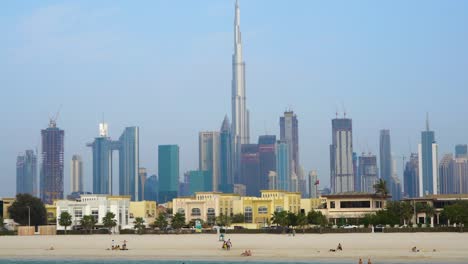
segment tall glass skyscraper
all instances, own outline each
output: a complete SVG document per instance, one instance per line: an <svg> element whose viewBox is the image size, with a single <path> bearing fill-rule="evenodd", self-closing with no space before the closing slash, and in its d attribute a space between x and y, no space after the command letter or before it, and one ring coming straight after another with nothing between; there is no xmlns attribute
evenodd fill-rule
<svg viewBox="0 0 468 264"><path fill-rule="evenodd" d="M427 117L426 126L426 131L421 132L421 143L418 147L419 157L419 196L422 197L427 194L438 194L438 145L436 144L434 131L430 131L429 126L429 120Z"/></svg>
<svg viewBox="0 0 468 264"><path fill-rule="evenodd" d="M17 156L16 171L16 194L24 194L26 193L35 196L37 195L37 157L33 150L26 150L25 154Z"/></svg>
<svg viewBox="0 0 468 264"><path fill-rule="evenodd" d="M232 151L232 140L231 130L228 117L226 116L222 124L220 132L220 177L219 190L224 193L233 193L233 171L232 164L233 160Z"/></svg>
<svg viewBox="0 0 468 264"><path fill-rule="evenodd" d="M419 161L418 154L414 153L412 153L410 157L410 160L405 164L404 177L404 196L408 198L414 198L419 197L419 168L418 163Z"/></svg>
<svg viewBox="0 0 468 264"><path fill-rule="evenodd" d="M369 153L370 154L362 154L359 158L359 164L358 168L361 181L361 192L370 193L375 193L374 185L378 181L378 177L377 160L376 156Z"/></svg>
<svg viewBox="0 0 468 264"><path fill-rule="evenodd" d="M159 192L158 203L165 203L172 200L177 197L178 190L179 184L179 145L159 145L158 148L158 163L159 185Z"/></svg>
<svg viewBox="0 0 468 264"><path fill-rule="evenodd" d="M144 187L145 191L144 192L144 200L151 201L157 201L158 199L158 179L156 175L152 175L146 179Z"/></svg>
<svg viewBox="0 0 468 264"><path fill-rule="evenodd" d="M298 120L296 116L293 111L284 111L284 116L280 117L280 140L287 142L289 147L290 159L291 159L290 164L290 169L297 175L299 175L300 166L299 161L299 143L298 124Z"/></svg>
<svg viewBox="0 0 468 264"><path fill-rule="evenodd" d="M268 184L270 172L276 171L276 135L264 135L259 137L258 142L258 147L260 167L260 177L259 181L260 185L260 190L264 190L268 189L269 185Z"/></svg>
<svg viewBox="0 0 468 264"><path fill-rule="evenodd" d="M251 196L260 196L260 163L258 149L258 144L243 144L241 148L241 172L240 183L246 186L246 195Z"/></svg>
<svg viewBox="0 0 468 264"><path fill-rule="evenodd" d="M132 201L137 201L142 199L140 192L139 163L139 127L127 127L122 134L119 139L119 195L129 195L132 197Z"/></svg>
<svg viewBox="0 0 468 264"><path fill-rule="evenodd" d="M108 136L108 127L106 123L99 123L99 137L96 137L93 143L88 144L86 145L92 148L93 164L93 194L113 194L112 185L112 156L113 150L118 148L119 145L118 142L113 142Z"/></svg>
<svg viewBox="0 0 468 264"><path fill-rule="evenodd" d="M392 163L391 150L390 131L385 129L380 131L380 177L383 179L389 184L392 178Z"/></svg>
<svg viewBox="0 0 468 264"><path fill-rule="evenodd" d="M468 145L466 144L457 144L455 148L455 158L464 158L462 157L468 158Z"/></svg>
<svg viewBox="0 0 468 264"><path fill-rule="evenodd" d="M41 199L44 203L51 204L56 199L63 199L64 185L64 130L59 129L56 125L55 120L50 120L49 127L41 131L42 141L42 159L40 179L40 195Z"/></svg>
<svg viewBox="0 0 468 264"><path fill-rule="evenodd" d="M339 193L352 192L355 190L354 186L355 182L353 162L353 153L352 130L352 120L347 118L337 118L332 120L332 143L330 146L330 166L331 176L330 174L331 190L332 193Z"/></svg>
<svg viewBox="0 0 468 264"><path fill-rule="evenodd" d="M290 175L291 171L290 166L290 161L289 146L287 142L283 141L278 141L276 145L276 156L277 160L276 161L277 183L277 190L290 191Z"/></svg>
<svg viewBox="0 0 468 264"><path fill-rule="evenodd" d="M208 191L213 191L217 192L220 182L220 145L220 133L215 131L211 132L199 132L199 171L204 171L209 173L205 175L210 175L212 182L210 185L212 189Z"/></svg>

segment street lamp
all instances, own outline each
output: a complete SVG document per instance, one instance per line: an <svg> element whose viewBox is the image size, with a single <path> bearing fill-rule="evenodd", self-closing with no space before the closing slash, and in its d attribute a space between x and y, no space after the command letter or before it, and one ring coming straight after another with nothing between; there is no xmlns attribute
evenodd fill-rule
<svg viewBox="0 0 468 264"><path fill-rule="evenodd" d="M28 226L30 226L30 206L26 206L28 209Z"/></svg>

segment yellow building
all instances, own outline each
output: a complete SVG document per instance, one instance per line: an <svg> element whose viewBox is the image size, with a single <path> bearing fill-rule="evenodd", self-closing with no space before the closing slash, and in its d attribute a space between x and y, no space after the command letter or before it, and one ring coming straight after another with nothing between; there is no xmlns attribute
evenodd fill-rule
<svg viewBox="0 0 468 264"><path fill-rule="evenodd" d="M242 197L237 194L227 194L212 192L204 192L196 193L194 197L187 197L175 198L173 201L173 212L184 214L187 222L196 219L200 219L206 222L212 223L216 217L222 214L232 216L236 214L243 214L245 218L245 223L243 226L250 228L258 228L262 226L268 226L272 215L276 211L282 211L284 210L299 213L301 204L301 197L300 193L271 190L261 191L261 197Z"/></svg>
<svg viewBox="0 0 468 264"><path fill-rule="evenodd" d="M57 210L56 201L53 201L55 202L51 205L52 204L45 204L47 219L47 224L54 225L56 224L57 217Z"/></svg>
<svg viewBox="0 0 468 264"><path fill-rule="evenodd" d="M301 213L302 211L305 215L306 214L314 210L315 210L319 209L322 204L326 203L326 199L318 198L304 198L306 199L301 199L301 203L300 208L301 206Z"/></svg>
<svg viewBox="0 0 468 264"><path fill-rule="evenodd" d="M130 222L131 224L137 217L141 217L145 220L145 224L149 225L153 224L157 216L157 205L155 201L139 201L133 202L131 201L129 206Z"/></svg>
<svg viewBox="0 0 468 264"><path fill-rule="evenodd" d="M0 202L2 206L2 215L3 219L10 219L10 216L8 210L10 206L14 203L16 199L14 198L2 198L0 201Z"/></svg>

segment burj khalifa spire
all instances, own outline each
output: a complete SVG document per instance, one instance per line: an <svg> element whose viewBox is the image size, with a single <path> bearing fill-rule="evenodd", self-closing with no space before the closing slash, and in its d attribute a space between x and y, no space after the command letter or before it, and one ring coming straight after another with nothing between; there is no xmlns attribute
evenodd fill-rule
<svg viewBox="0 0 468 264"><path fill-rule="evenodd" d="M245 62L243 61L242 48L242 41L240 29L240 11L238 1L236 0L235 7L234 32L234 53L232 59L233 74L232 81L232 129L234 158L234 165L235 175L238 175L240 167L240 156L241 144L249 144L249 114L246 108L245 72Z"/></svg>

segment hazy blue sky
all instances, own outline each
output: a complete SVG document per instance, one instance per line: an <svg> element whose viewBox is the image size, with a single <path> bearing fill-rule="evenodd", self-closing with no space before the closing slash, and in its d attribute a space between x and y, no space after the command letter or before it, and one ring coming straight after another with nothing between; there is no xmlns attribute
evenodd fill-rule
<svg viewBox="0 0 468 264"><path fill-rule="evenodd" d="M198 132L202 130L218 130L225 115L231 113L231 57L233 49L234 0L174 0L170 1L3 1L0 5L0 137L2 141L0 149L0 196L14 196L16 155L27 149L40 147L40 130L47 127L49 117L62 105L58 126L65 130L65 192L69 190L70 162L72 154L81 154L84 159L86 188L91 189L91 150L84 145L98 135L98 124L104 113L112 138L118 138L125 126L139 125L140 129L140 166L148 168L150 174L157 172L157 144L180 144L181 172L196 168L198 163ZM329 182L329 145L331 141L331 118L344 108L353 121L355 150L378 153L379 129L391 129L393 151L396 156L409 155L416 147L425 124L425 113L430 112L431 126L435 131L441 154L452 151L456 143L468 143L468 1L315 1L245 0L240 2L247 85L247 102L251 117L251 135L253 140L265 132L279 134L279 117L287 107L297 112L300 128L300 159L306 170L317 168L323 185Z"/></svg>

